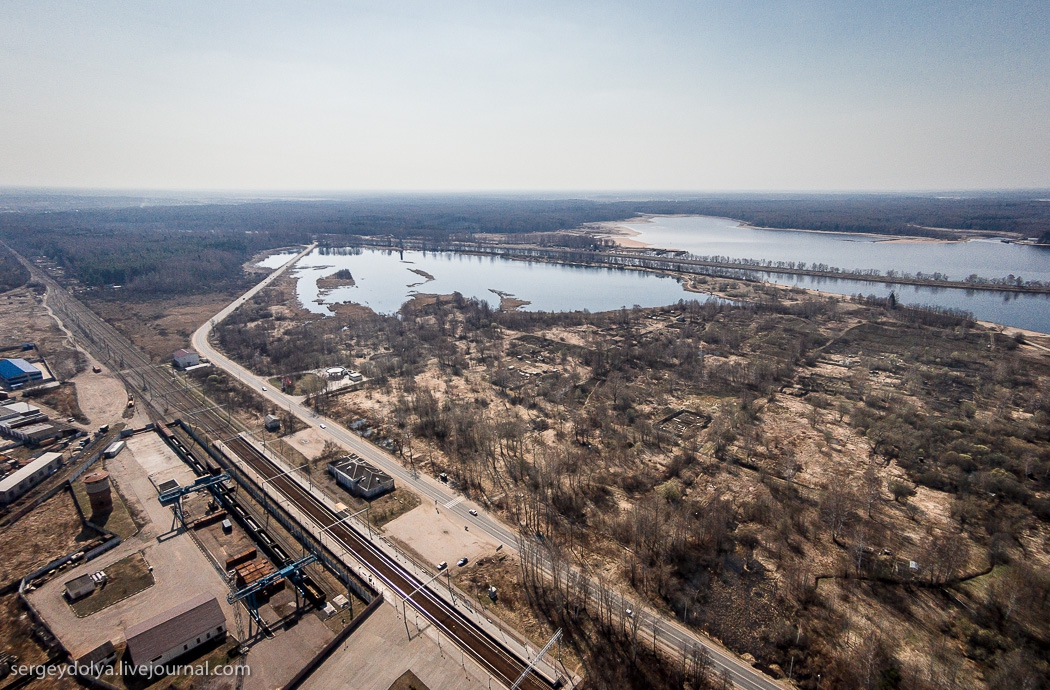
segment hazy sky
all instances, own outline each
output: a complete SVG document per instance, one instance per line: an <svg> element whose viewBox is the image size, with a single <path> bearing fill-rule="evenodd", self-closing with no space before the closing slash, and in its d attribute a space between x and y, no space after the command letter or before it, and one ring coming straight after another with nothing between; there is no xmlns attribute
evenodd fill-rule
<svg viewBox="0 0 1050 690"><path fill-rule="evenodd" d="M52 2L0 3L0 186L278 190L865 190L1050 187L1050 4L1049 0L794 2L391 2Z"/></svg>

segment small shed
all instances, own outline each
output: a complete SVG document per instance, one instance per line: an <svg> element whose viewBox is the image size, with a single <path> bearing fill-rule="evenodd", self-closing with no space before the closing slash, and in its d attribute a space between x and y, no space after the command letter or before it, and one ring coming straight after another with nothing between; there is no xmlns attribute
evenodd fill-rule
<svg viewBox="0 0 1050 690"><path fill-rule="evenodd" d="M276 415L269 414L264 417L264 428L268 431L274 432L280 430L281 426L281 421Z"/></svg>
<svg viewBox="0 0 1050 690"><path fill-rule="evenodd" d="M107 670L115 665L117 656L115 647L110 639L106 641L77 660L78 672L85 673L93 677L97 677L104 674Z"/></svg>
<svg viewBox="0 0 1050 690"><path fill-rule="evenodd" d="M74 602L91 594L96 590L96 583L89 574L75 578L65 584L65 596L69 602Z"/></svg>

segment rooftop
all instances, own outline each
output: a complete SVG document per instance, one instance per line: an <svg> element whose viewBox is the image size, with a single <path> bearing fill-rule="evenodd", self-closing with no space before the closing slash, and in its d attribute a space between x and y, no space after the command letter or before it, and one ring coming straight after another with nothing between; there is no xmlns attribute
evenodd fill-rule
<svg viewBox="0 0 1050 690"><path fill-rule="evenodd" d="M356 460L346 457L331 463L335 468L353 480L365 491L370 491L392 481L392 477L381 470L362 460Z"/></svg>
<svg viewBox="0 0 1050 690"><path fill-rule="evenodd" d="M43 454L29 463L0 481L0 492L7 492L22 481L57 458L61 457L62 454L57 452L51 452Z"/></svg>
<svg viewBox="0 0 1050 690"><path fill-rule="evenodd" d="M135 663L140 664L148 663L178 645L199 634L225 624L225 617L215 597L209 594L200 594L159 614L126 629L125 636L129 650Z"/></svg>
<svg viewBox="0 0 1050 690"><path fill-rule="evenodd" d="M15 376L21 374L40 374L39 370L34 366L25 360L20 358L6 359L0 360L0 376L7 377Z"/></svg>

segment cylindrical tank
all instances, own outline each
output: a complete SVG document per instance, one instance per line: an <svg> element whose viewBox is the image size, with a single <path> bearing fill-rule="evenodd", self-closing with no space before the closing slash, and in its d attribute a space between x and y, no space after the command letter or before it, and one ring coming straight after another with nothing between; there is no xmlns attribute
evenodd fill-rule
<svg viewBox="0 0 1050 690"><path fill-rule="evenodd" d="M108 473L104 471L100 471L85 476L83 481L87 492L93 514L103 514L112 511L112 500L110 482Z"/></svg>

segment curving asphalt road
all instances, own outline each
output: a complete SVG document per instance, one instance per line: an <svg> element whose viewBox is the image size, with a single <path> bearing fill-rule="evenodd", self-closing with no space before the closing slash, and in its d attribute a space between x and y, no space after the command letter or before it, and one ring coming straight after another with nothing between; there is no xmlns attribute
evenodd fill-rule
<svg viewBox="0 0 1050 690"><path fill-rule="evenodd" d="M415 491L461 523L482 530L506 546L518 550L519 545L517 531L430 477L412 472L390 454L329 419L321 416L295 399L270 385L266 378L255 375L211 346L209 339L212 329L246 301L268 285L316 247L316 242L305 249L219 312L193 334L192 343L199 353L245 385L315 428L320 434L340 443ZM728 670L736 687L746 690L783 690L789 686L773 680L709 638L695 634L673 619L665 617L644 606L625 600L639 620L638 632L640 636L651 636L655 625L655 636L662 645L678 656L697 645L707 649L715 668ZM478 511L477 517L468 514L470 509ZM599 586L595 583L592 594L596 594Z"/></svg>

